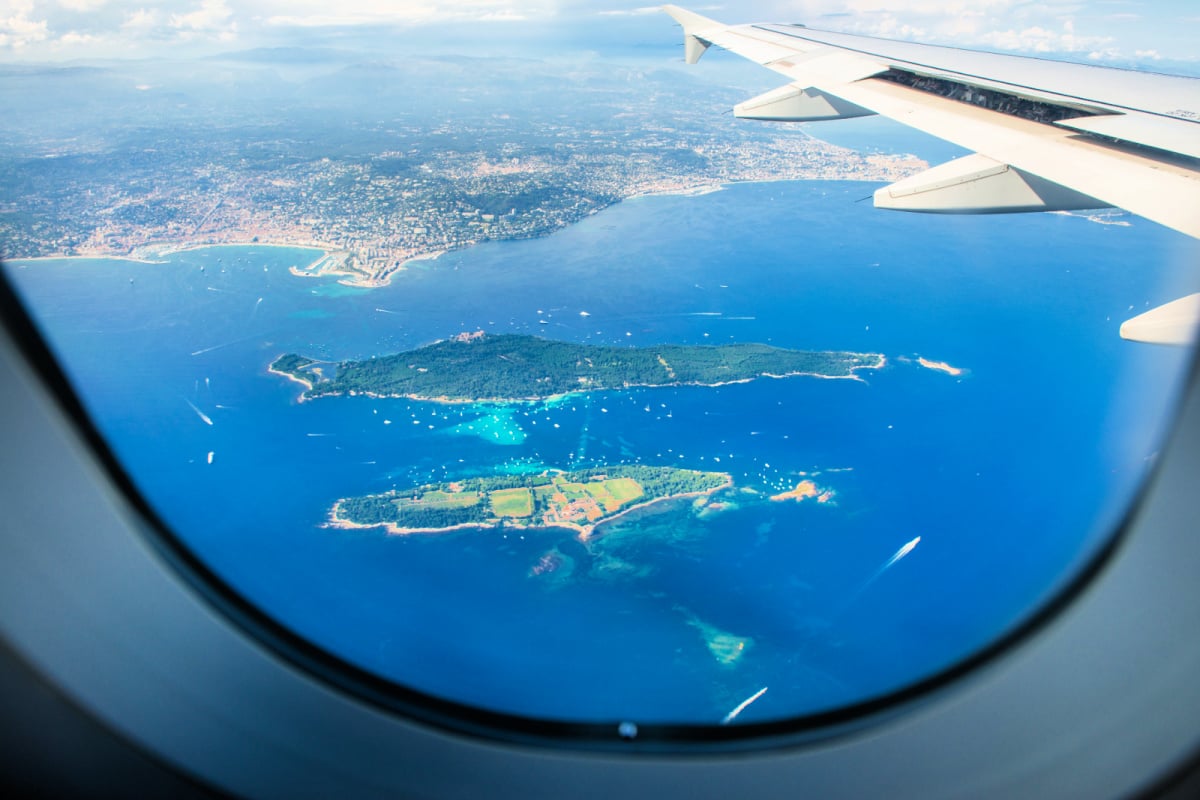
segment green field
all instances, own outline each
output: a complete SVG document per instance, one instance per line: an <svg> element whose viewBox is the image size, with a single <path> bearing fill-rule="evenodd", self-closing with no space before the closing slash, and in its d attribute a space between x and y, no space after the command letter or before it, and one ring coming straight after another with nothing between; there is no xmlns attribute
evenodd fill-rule
<svg viewBox="0 0 1200 800"><path fill-rule="evenodd" d="M623 505L634 500L639 499L644 496L644 491L640 484L635 480L631 478L618 478L605 481L605 485L608 490L619 503Z"/></svg>
<svg viewBox="0 0 1200 800"><path fill-rule="evenodd" d="M494 491L490 493L490 499L492 512L495 517L527 518L532 516L534 511L534 504L532 491L527 488L515 488Z"/></svg>
<svg viewBox="0 0 1200 800"><path fill-rule="evenodd" d="M604 482L597 482L586 485L585 489L587 493L606 514L614 513L621 508L622 503L616 499L606 486Z"/></svg>
<svg viewBox="0 0 1200 800"><path fill-rule="evenodd" d="M561 493L569 502L580 500L592 500L600 507L605 515L613 514L646 494L638 481L631 478L621 478L583 482L573 482L557 477L549 491Z"/></svg>
<svg viewBox="0 0 1200 800"><path fill-rule="evenodd" d="M429 491L422 493L416 501L410 497L399 498L394 501L399 509L418 507L437 509L453 509L468 508L478 504L480 499L476 493L450 493L442 491Z"/></svg>

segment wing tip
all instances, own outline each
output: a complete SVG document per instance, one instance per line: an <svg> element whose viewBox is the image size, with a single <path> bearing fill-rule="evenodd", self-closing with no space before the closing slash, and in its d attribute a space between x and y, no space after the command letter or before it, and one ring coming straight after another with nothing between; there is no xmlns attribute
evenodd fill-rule
<svg viewBox="0 0 1200 800"><path fill-rule="evenodd" d="M712 42L705 36L706 32L724 29L725 25L678 6L667 5L660 7L683 27L683 40L685 53L684 60L690 64L696 64Z"/></svg>
<svg viewBox="0 0 1200 800"><path fill-rule="evenodd" d="M672 4L660 5L660 9L672 17L685 28L685 33L694 34L695 31L713 27L719 27L721 23L676 5Z"/></svg>
<svg viewBox="0 0 1200 800"><path fill-rule="evenodd" d="M685 59L687 64L695 64L712 43L702 35L704 32L723 27L721 23L678 6L669 4L661 6L661 10L668 14L683 27L685 47Z"/></svg>

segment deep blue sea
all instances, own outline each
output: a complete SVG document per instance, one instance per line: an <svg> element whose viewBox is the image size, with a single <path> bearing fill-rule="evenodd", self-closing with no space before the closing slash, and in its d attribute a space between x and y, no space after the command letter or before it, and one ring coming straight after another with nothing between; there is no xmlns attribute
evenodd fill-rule
<svg viewBox="0 0 1200 800"><path fill-rule="evenodd" d="M860 201L876 187L859 182L742 184L702 197L654 197L625 202L545 239L486 244L407 270L386 288L364 290L288 273L319 254L291 248L221 247L177 253L160 264L107 260L16 261L10 269L107 438L152 503L187 545L237 590L295 631L351 662L421 691L498 710L562 719L715 722L764 686L770 690L737 717L742 722L795 716L881 695L954 664L1029 617L1107 539L1152 462L1188 353L1123 342L1116 329L1133 314L1197 289L1195 243L1135 217L1117 214L1101 223L1074 216L936 217L881 212ZM606 344L765 342L784 347L882 352L890 365L857 381L793 378L711 388L656 388L571 397L554 405L461 406L356 397L297 403L298 386L266 372L271 360L289 350L324 359L361 358L404 350L476 328ZM440 478L631 461L732 472L737 484L726 511L699 515L688 500L620 518L586 548L567 531L473 531L401 537L321 527L334 500ZM767 502L762 495L793 487L803 476L836 493L832 504ZM746 642L740 657L726 664L705 643L721 633ZM542 555L555 548L566 558L552 574L530 574ZM917 365L918 356L964 369L958 377ZM884 570L899 548L919 536L918 546Z"/></svg>

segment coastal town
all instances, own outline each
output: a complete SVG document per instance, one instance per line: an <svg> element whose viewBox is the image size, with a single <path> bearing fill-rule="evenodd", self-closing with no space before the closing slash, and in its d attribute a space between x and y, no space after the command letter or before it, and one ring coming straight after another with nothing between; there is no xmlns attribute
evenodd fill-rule
<svg viewBox="0 0 1200 800"><path fill-rule="evenodd" d="M117 127L84 147L75 136L28 143L3 158L0 251L7 258L62 256L115 256L152 259L182 247L229 243L311 245L329 254L317 264L297 266L297 273L337 274L348 284L381 285L408 262L490 241L542 237L621 201L645 195L712 191L733 182L814 179L893 181L925 166L913 156L861 153L813 138L801 126L752 123L720 116L720 105L663 102L661 95L627 81L619 87L580 85L579 101L587 104L588 114L445 112L422 118L347 124L348 145L322 150L296 142L305 133L251 120L222 123L192 120L185 109L164 110L163 128L130 132Z"/></svg>

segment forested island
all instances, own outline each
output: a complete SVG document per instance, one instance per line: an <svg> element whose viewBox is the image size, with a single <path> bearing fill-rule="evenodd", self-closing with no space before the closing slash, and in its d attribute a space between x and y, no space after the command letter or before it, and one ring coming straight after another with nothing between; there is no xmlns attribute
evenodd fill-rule
<svg viewBox="0 0 1200 800"><path fill-rule="evenodd" d="M392 533L434 533L458 528L502 525L517 528L561 527L576 530L581 540L588 540L597 525L643 505L680 497L707 494L732 485L732 477L727 473L707 472L662 466L618 465L571 471L549 471L534 475L507 475L470 478L368 496L344 498L336 502L331 513L332 526L350 528L384 526Z"/></svg>
<svg viewBox="0 0 1200 800"><path fill-rule="evenodd" d="M645 347L591 345L554 341L527 335L489 335L480 332L458 336L406 352L366 360L338 362L331 376L315 360L294 354L282 355L272 363L270 370L305 384L304 400L331 395L354 394L452 402L540 400L567 393L627 388L633 386L718 385L761 378L806 375L833 378L855 378L855 370L881 368L886 361L881 354L790 350L755 343L703 346L665 344Z"/></svg>

